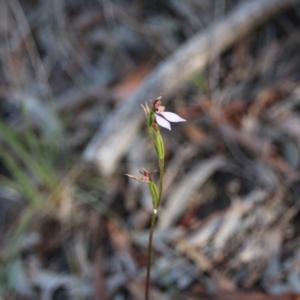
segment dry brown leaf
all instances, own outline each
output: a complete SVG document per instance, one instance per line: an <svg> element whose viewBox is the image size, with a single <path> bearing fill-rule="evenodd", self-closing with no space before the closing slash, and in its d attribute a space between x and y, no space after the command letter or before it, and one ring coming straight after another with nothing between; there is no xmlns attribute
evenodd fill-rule
<svg viewBox="0 0 300 300"><path fill-rule="evenodd" d="M127 286L131 294L134 298L136 300L144 299L145 295L145 281L142 281L138 279L133 278L129 280ZM162 300L164 299L164 297L163 293L159 291L159 290L152 286L150 286L149 293L149 299Z"/></svg>
<svg viewBox="0 0 300 300"><path fill-rule="evenodd" d="M130 242L127 233L119 227L119 226L115 220L110 219L107 223L107 227L113 246L117 252L128 252L130 249Z"/></svg>
<svg viewBox="0 0 300 300"><path fill-rule="evenodd" d="M143 63L138 66L127 75L123 80L114 87L112 92L117 99L122 100L127 97L131 95L138 87L151 70L151 67L149 63ZM147 99L141 99L141 104L144 100L149 100Z"/></svg>

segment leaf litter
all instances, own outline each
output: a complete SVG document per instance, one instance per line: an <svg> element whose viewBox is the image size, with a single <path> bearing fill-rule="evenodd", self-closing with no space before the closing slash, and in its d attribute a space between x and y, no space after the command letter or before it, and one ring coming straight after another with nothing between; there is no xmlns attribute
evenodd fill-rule
<svg viewBox="0 0 300 300"><path fill-rule="evenodd" d="M105 177L92 165L80 162L82 153L99 127L103 127L118 106L143 83L143 79L152 69L197 32L209 27L237 5L236 1L224 1L220 8L217 1L194 1L154 3L120 2L72 1L47 3L15 0L5 4L1 14L1 35L6 39L1 48L0 87L0 108L2 133L9 128L15 132L16 143L5 134L0 134L2 153L8 153L15 159L10 164L4 154L0 156L0 204L1 220L0 259L2 264L0 292L4 299L143 299L145 285L147 241L151 204L144 189L125 179L124 173L136 173L140 167L139 161L145 162L150 171L156 160L143 137L144 125L140 128L130 149L119 163L113 175ZM179 129L174 123L172 137L166 135L166 184L154 240L154 259L151 282L152 299L298 299L300 282L298 229L299 225L299 123L299 43L298 39L300 7L296 4L292 9L281 12L241 40L208 64L205 70L183 85L169 100L172 110L188 121ZM30 157L40 163L40 168L34 169L24 162ZM55 180L45 176L51 172L57 176ZM37 202L30 201L29 195L35 195ZM20 171L29 181L21 181ZM135 113L143 115L139 107ZM152 98L140 100L141 104Z"/></svg>

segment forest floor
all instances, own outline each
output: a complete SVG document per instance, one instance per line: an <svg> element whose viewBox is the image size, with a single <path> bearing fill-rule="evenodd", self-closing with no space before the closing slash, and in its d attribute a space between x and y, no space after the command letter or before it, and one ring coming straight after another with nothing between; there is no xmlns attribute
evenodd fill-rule
<svg viewBox="0 0 300 300"><path fill-rule="evenodd" d="M56 0L4 0L0 13L0 124L0 300L144 299L148 239L152 205L147 186L128 179L124 173L137 175L142 168L157 170L155 154L147 134L145 116L140 104L148 103L162 94L162 104L185 119L185 123L172 124L172 132L162 129L166 155L163 197L154 236L150 291L151 299L292 300L300 299L300 149L300 1L293 0L284 7L277 0L247 1L219 0L152 1ZM239 18L251 9L265 9L265 17Z"/></svg>

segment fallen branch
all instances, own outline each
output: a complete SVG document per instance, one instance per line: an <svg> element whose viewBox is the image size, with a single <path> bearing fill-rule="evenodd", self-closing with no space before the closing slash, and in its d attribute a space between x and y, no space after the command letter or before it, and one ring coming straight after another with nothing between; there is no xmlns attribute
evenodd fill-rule
<svg viewBox="0 0 300 300"><path fill-rule="evenodd" d="M249 0L240 5L224 19L215 23L204 31L199 33L183 45L169 58L157 66L154 70L134 93L122 102L107 122L95 135L84 151L83 160L95 163L103 174L107 176L111 174L115 171L118 161L126 152L132 143L134 137L144 119L144 114L139 112L140 104L147 100L157 97L160 92L167 98L175 94L177 90L185 84L195 73L200 71L219 54L279 12L300 2L300 0Z"/></svg>

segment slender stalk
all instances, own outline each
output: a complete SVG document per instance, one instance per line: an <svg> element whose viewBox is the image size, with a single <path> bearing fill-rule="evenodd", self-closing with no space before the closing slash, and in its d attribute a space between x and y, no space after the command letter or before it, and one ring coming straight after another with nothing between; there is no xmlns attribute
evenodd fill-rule
<svg viewBox="0 0 300 300"><path fill-rule="evenodd" d="M164 168L164 144L158 128L156 129L155 134L152 128L149 128L149 134L151 138L155 148L158 157L159 171L160 175L159 177L159 181L158 198L152 203L154 204L153 209L151 224L149 235L147 263L147 273L146 284L145 299L148 300L149 295L150 277L151 262L152 250L152 242L155 226L155 222L157 218L158 209L159 207L162 195L163 186Z"/></svg>
<svg viewBox="0 0 300 300"><path fill-rule="evenodd" d="M159 168L160 172L159 185L159 190L158 203L156 208L157 210L159 206L161 201L163 185L164 169L164 159L159 159Z"/></svg>
<svg viewBox="0 0 300 300"><path fill-rule="evenodd" d="M160 178L159 179L159 192L158 201L155 207L154 208L152 215L151 223L149 235L148 249L147 258L147 273L146 282L145 299L148 300L149 298L150 275L151 266L152 248L152 243L155 226L155 223L157 218L158 208L161 200L162 194L163 183L164 169L164 159L159 159Z"/></svg>
<svg viewBox="0 0 300 300"><path fill-rule="evenodd" d="M150 230L149 235L148 249L147 258L147 272L146 283L145 296L145 300L149 300L149 295L150 277L151 264L152 250L152 243L155 224L157 217L157 210L154 210L152 214Z"/></svg>

